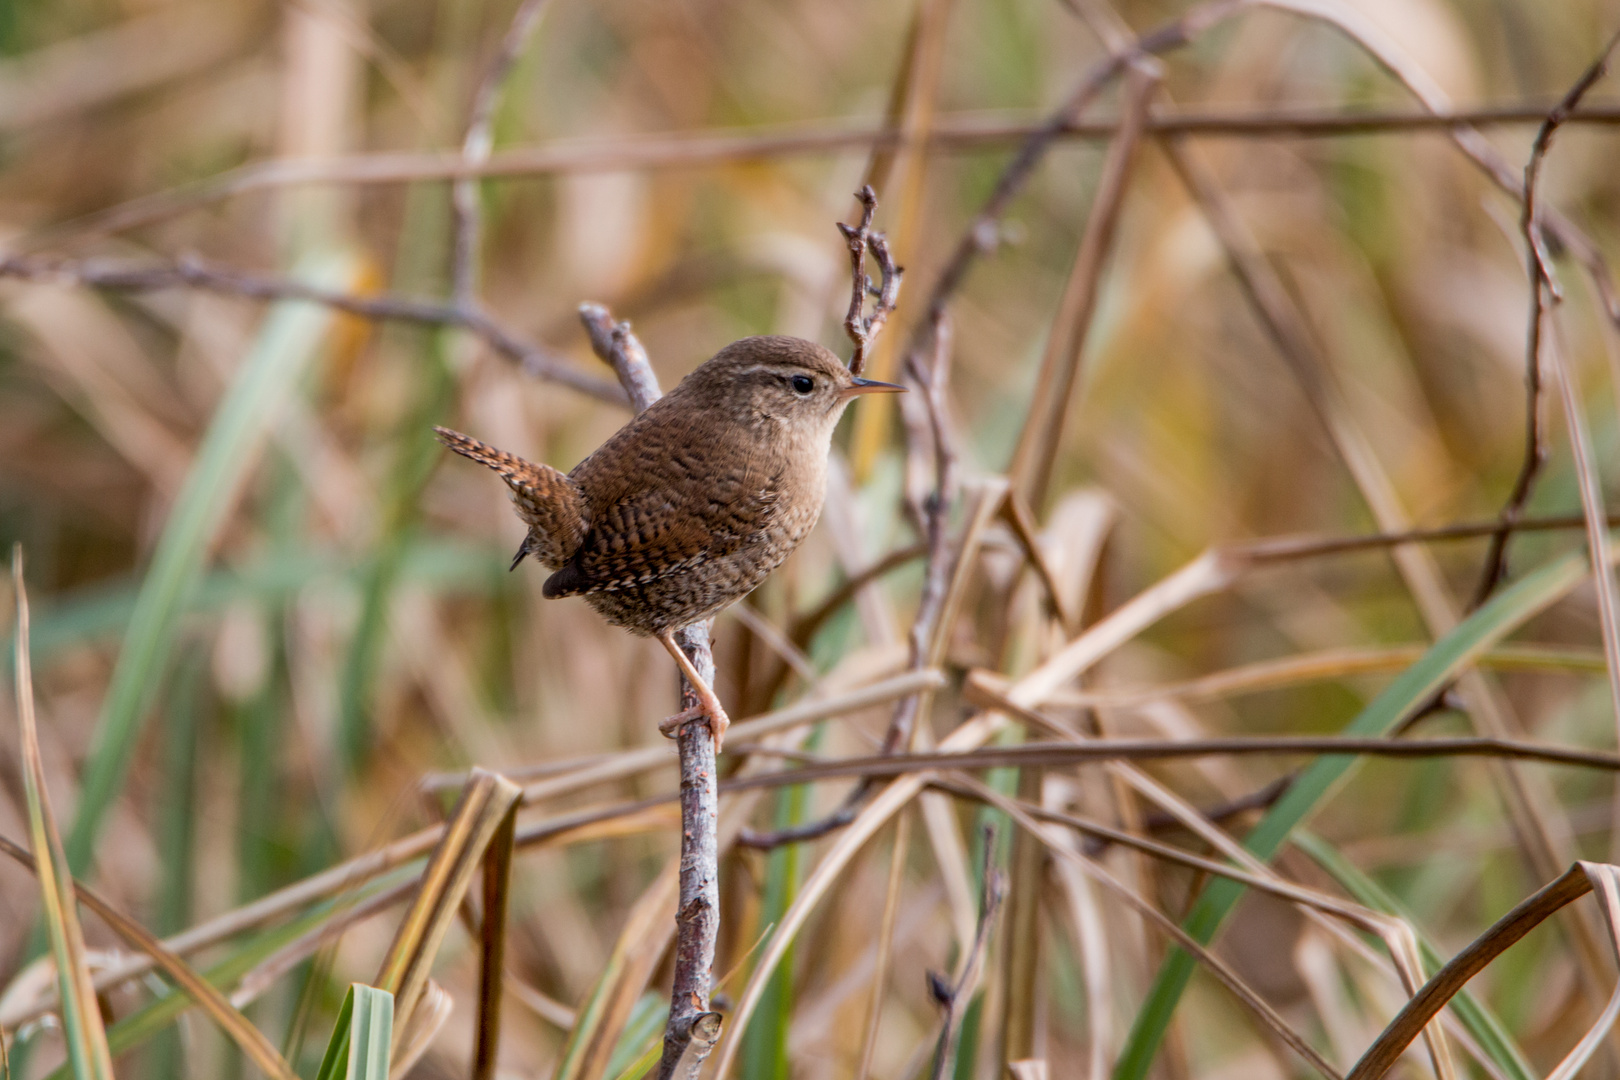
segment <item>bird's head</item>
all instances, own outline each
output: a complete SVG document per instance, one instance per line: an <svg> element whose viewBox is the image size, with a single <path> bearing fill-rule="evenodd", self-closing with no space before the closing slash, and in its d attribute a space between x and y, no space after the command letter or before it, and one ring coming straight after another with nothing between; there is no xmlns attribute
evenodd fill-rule
<svg viewBox="0 0 1620 1080"><path fill-rule="evenodd" d="M905 387L854 377L834 353L814 342L787 336L759 336L737 340L693 371L677 390L700 397L706 407L723 412L740 424L768 421L830 438L831 430L850 401L863 394L901 392Z"/></svg>

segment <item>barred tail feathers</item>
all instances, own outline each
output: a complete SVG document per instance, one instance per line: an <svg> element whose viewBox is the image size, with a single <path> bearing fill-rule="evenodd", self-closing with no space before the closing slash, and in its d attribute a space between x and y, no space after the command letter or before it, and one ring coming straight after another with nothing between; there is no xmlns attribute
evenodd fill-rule
<svg viewBox="0 0 1620 1080"><path fill-rule="evenodd" d="M438 440L455 452L495 471L509 487L517 514L531 529L512 564L514 568L525 554L532 554L544 565L555 570L571 558L583 539L587 526L585 515L586 504L579 489L566 475L547 465L530 462L452 429L434 427Z"/></svg>

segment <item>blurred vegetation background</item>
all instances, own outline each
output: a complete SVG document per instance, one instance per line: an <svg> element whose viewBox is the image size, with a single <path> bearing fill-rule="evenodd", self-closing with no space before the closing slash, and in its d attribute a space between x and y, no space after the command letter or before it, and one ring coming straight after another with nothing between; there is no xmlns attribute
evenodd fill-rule
<svg viewBox="0 0 1620 1080"><path fill-rule="evenodd" d="M659 646L610 628L577 600L541 602L539 572L505 569L522 531L500 485L433 443L435 422L567 470L626 419L622 408L529 372L476 333L198 288L85 288L84 267L204 264L366 296L449 297L453 285L450 183L474 92L509 29L512 0L0 0L0 539L26 549L42 751L75 871L159 935L182 931L441 818L446 795L423 780L478 765L512 774L662 745L654 724L676 708L676 676ZM1070 394L1058 396L1049 482L1020 483L1054 572L1089 625L1214 546L1292 533L1362 534L1493 519L1523 463L1528 292L1519 207L1436 126L1403 126L1421 105L1360 42L1315 15L1248 4L1164 59L1153 115L1211 122L1148 133L1130 165ZM893 376L947 259L1023 139L1108 52L1097 27L1152 28L1190 8L1154 0L942 0L553 0L498 98L476 276L481 305L561 368L605 381L574 314L589 299L632 321L666 387L731 339L760 332L810 336L847 354L848 253L833 227L869 178L908 282L871 374ZM1470 604L1489 544L1480 538L1267 563L1141 630L1044 701L1083 730L1142 737L1337 733ZM739 1040L738 1077L926 1076L941 1019L924 972L958 970L972 939L984 808L936 793L903 809L820 899ZM1279 871L1332 894L1373 886L1446 958L1578 856L1606 862L1616 842L1614 785L1600 773L1442 759L1362 762L1310 823L1317 856L1286 849ZM738 720L900 672L923 574L915 558L879 577L794 646L786 638L850 577L919 539L905 497L929 477L894 403L870 401L844 422L827 514L801 551L716 631L720 692ZM1120 1061L1168 945L1160 932L1038 847L1020 863L998 819L1012 891L963 1026L956 1076L1001 1076L1003 1056L1042 1059L1051 1076L1109 1075ZM953 301L948 415L968 492L1009 471L1051 340L1077 332L1058 317L1123 105L1111 84L1019 190ZM667 803L524 849L514 867L500 1076L549 1076L675 845L678 820ZM1480 129L1517 176L1543 113L1575 83L1620 23L1612 0L1325 0L1316 6L1377 30L1457 108L1511 106L1520 118ZM1604 749L1616 743L1598 603L1590 583L1514 621L1514 646L1418 720L1420 734L1505 734ZM1279 900L1249 898L1226 925L1215 951L1329 1061L1345 1071L1408 996L1353 949ZM1537 931L1472 984L1516 1051L1459 1058L1476 1075L1514 1075L1514 1053L1542 1076L1595 1020L1615 976L1607 944L1583 967L1575 920ZM986 533L924 726L937 741L974 711L960 690L970 669L1024 676L1079 631L1052 616L1009 528ZM247 1014L308 1073L349 981L370 979L399 918L392 906L258 988ZM1605 480L1620 440L1620 338L1579 264L1555 244L1556 344ZM1280 1039L1200 972L1151 1066L1167 1077L1308 1075ZM816 841L724 855L720 992L732 1002L835 833ZM39 1021L38 886L12 867L0 872L0 1019L38 1077L63 1060L59 1033ZM1212 849L1100 764L985 776L999 790L1208 854ZM1620 189L1612 128L1583 121L1558 131L1539 194L1613 254ZM1299 759L1207 757L1141 768L1242 839ZM1274 271L1317 365L1305 378L1276 345L1173 153L1189 158ZM477 939L452 929L434 973L453 1005L412 1077L463 1076L476 1025ZM191 1013L118 1058L119 1076L242 1076L241 1056ZM1569 426L1551 383L1541 403L1549 456L1524 509L1530 516L1581 514ZM1174 920L1186 915L1207 879L1112 846L1089 851ZM889 714L878 704L777 740L777 751L872 754ZM600 1075L621 1075L661 1034L668 961L609 1039ZM751 811L758 828L809 820L839 804L848 780L765 793ZM552 815L671 792L669 766L530 805ZM14 712L0 705L0 834L28 834ZM1508 548L1509 583L1583 546L1579 527L1519 535ZM196 962L251 968L270 947L238 936ZM150 979L106 993L108 1019L126 1020L153 999ZM1351 131L1282 122L1337 115L1386 117ZM119 942L88 919L93 964L112 964ZM878 145L886 115L933 140ZM1584 106L1613 121L1614 86L1599 80ZM1616 1075L1620 1054L1600 1050L1587 1075ZM46 281L11 257L70 266Z"/></svg>

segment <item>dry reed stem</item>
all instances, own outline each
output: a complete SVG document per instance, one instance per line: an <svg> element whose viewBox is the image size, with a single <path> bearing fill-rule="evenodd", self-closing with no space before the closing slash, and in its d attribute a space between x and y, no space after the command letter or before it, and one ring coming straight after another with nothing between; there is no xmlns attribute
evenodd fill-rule
<svg viewBox="0 0 1620 1080"><path fill-rule="evenodd" d="M505 963L512 865L514 856L516 813L519 805L515 801L490 842L483 863L482 900L478 931L480 948L478 1001L475 1042L470 1080L495 1080L501 1028L502 991L505 984Z"/></svg>
<svg viewBox="0 0 1620 1080"><path fill-rule="evenodd" d="M395 995L394 1049L397 1054L411 1025L413 1013L425 990L433 962L491 842L507 827L522 790L500 775L475 768L425 867L412 904L399 925L373 984Z"/></svg>
<svg viewBox="0 0 1620 1080"><path fill-rule="evenodd" d="M993 929L1007 890L1006 879L996 864L995 845L996 832L993 826L985 826L981 840L983 855L980 868L980 893L975 931L970 946L962 952L955 978L949 981L936 972L929 972L929 983L934 1000L943 1007L944 1016L935 1051L931 1080L943 1080L948 1075L955 1075L957 1038L966 1006L976 991Z"/></svg>
<svg viewBox="0 0 1620 1080"><path fill-rule="evenodd" d="M1125 197L1130 182L1150 103L1163 78L1157 62L1146 58L1130 58L1122 91L1120 128L1108 148L1070 274L1049 331L1028 412L1008 470L1015 491L1033 508L1043 506L1080 368L1083 351Z"/></svg>

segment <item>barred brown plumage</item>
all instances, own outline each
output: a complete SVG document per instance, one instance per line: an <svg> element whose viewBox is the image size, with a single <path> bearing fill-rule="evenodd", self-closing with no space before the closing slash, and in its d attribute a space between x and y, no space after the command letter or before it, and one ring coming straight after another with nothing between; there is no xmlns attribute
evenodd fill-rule
<svg viewBox="0 0 1620 1080"><path fill-rule="evenodd" d="M854 395L902 388L857 378L829 350L806 340L765 335L736 341L700 366L666 395L639 414L566 475L549 466L529 462L447 428L434 429L449 448L496 471L509 486L517 513L529 527L512 567L529 554L553 571L542 588L546 598L580 595L612 624L663 641L703 699L719 740L727 722L722 708L673 642L673 632L712 616L756 587L803 541L822 511L832 430Z"/></svg>

